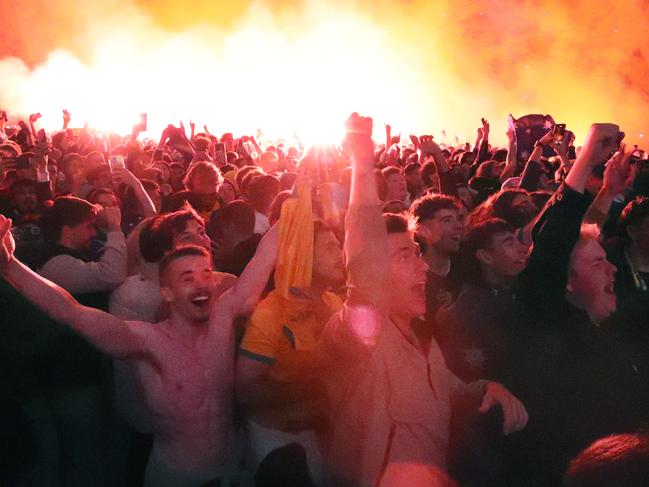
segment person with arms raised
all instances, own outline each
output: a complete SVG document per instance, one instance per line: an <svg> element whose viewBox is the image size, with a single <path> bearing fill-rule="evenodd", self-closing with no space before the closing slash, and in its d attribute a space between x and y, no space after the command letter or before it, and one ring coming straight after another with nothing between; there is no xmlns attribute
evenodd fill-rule
<svg viewBox="0 0 649 487"><path fill-rule="evenodd" d="M67 325L111 357L124 359L129 363L141 386L151 415L155 438L146 473L145 486L198 486L227 472L235 458L235 433L232 414L235 342L233 320L238 315L248 311L259 297L275 264L277 249L277 233L272 231L263 239L257 253L234 287L216 299L213 294L213 276L211 259L208 251L198 246L182 246L169 253L160 264L161 293L170 306L170 318L155 325L138 322L126 322L104 312L80 305L63 289L32 272L14 257L14 243L10 233L11 221L0 216L0 274L23 295L53 318Z"/></svg>
<svg viewBox="0 0 649 487"><path fill-rule="evenodd" d="M483 395L482 412L500 404L503 410L505 433L511 433L524 427L528 418L524 406L501 385L490 382L478 382L467 385L447 369L436 341L422 345L411 328L411 322L426 311L425 287L427 266L418 254L418 248L405 218L399 215L381 216L373 166L372 120L353 114L348 121L346 144L353 161L352 188L346 225L345 250L348 278L348 294L343 310L329 321L323 333L321 344L324 363L328 365L325 377L331 413L325 456L329 485L342 486L396 485L391 481L414 464L431 474L423 476L416 485L429 485L440 479L435 469L445 470L450 416L450 397L456 393Z"/></svg>

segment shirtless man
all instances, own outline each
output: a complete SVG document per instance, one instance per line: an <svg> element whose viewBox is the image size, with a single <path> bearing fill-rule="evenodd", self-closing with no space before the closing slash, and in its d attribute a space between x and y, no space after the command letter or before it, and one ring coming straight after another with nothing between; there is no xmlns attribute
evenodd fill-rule
<svg viewBox="0 0 649 487"><path fill-rule="evenodd" d="M275 264L277 252L277 233L274 228L263 238L256 254L233 288L216 298L212 296L214 284L210 254L199 246L180 247L166 256L160 264L160 285L163 298L170 306L170 319L158 324L123 321L107 313L80 305L68 292L34 273L14 257L15 244L10 232L11 221L0 215L0 275L28 299L56 320L68 325L105 353L128 363L138 380L151 415L155 438L146 473L145 486L198 486L223 474L232 461L235 436L232 414L235 346L233 318L249 310L258 299Z"/></svg>

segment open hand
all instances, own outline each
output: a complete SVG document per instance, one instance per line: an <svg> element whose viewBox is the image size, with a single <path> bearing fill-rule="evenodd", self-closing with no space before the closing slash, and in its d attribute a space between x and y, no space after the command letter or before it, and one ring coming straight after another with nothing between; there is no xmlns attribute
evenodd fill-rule
<svg viewBox="0 0 649 487"><path fill-rule="evenodd" d="M432 155L441 152L440 146L433 141L433 136L429 135L422 135L419 139L419 147L424 154Z"/></svg>
<svg viewBox="0 0 649 487"><path fill-rule="evenodd" d="M621 194L632 184L634 177L634 166L629 165L633 152L627 150L623 144L612 158L607 162L604 177L603 188L611 195L616 196Z"/></svg>
<svg viewBox="0 0 649 487"><path fill-rule="evenodd" d="M482 404L479 409L479 413L485 413L499 404L503 412L503 431L505 435L522 430L527 424L529 418L526 410L522 402L518 399L507 389L501 384L494 382L488 382Z"/></svg>
<svg viewBox="0 0 649 487"><path fill-rule="evenodd" d="M490 125L488 121L484 118L481 118L482 127L482 131L485 138L487 138L489 134L490 130Z"/></svg>

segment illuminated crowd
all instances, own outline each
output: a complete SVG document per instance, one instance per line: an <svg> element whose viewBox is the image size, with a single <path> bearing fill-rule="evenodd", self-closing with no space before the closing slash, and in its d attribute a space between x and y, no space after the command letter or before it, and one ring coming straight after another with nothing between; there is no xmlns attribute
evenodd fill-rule
<svg viewBox="0 0 649 487"><path fill-rule="evenodd" d="M548 116L531 115L509 120L506 146L495 145L488 120L478 120L476 140L439 144L431 135L395 135L399 127L373 126L372 120L352 113L340 143L309 146L287 141L170 125L153 141L144 115L128 137L74 127L73 114L63 110L61 130L39 129L40 113L20 121L4 111L0 117L0 293L2 388L0 423L0 485L15 486L560 486L649 486L649 291L649 159L641 148L624 143L623 127L595 123L582 141Z"/></svg>

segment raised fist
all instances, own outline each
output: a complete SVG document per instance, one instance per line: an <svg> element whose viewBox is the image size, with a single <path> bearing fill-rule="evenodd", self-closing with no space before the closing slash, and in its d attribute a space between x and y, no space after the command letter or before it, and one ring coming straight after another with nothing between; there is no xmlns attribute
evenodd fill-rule
<svg viewBox="0 0 649 487"><path fill-rule="evenodd" d="M344 144L345 149L349 151L356 167L359 167L359 164L367 165L366 170L371 162L373 168L374 145L371 137L372 135L373 122L371 118L367 117L362 117L355 112L347 119L345 124L346 130L346 134Z"/></svg>
<svg viewBox="0 0 649 487"><path fill-rule="evenodd" d="M585 159L589 166L595 166L608 159L611 154L618 149L625 135L620 129L618 125L610 123L596 123L591 126L587 135L581 151L579 155L579 159Z"/></svg>

